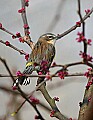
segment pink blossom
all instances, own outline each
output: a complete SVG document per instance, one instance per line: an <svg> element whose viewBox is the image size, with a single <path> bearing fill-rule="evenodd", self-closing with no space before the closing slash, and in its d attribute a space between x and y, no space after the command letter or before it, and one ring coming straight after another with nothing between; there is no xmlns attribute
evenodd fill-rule
<svg viewBox="0 0 93 120"><path fill-rule="evenodd" d="M30 29L29 28L28 24L24 24L24 26L22 26L26 29Z"/></svg>
<svg viewBox="0 0 93 120"><path fill-rule="evenodd" d="M39 73L38 71L38 75L42 75L42 74L41 70Z"/></svg>
<svg viewBox="0 0 93 120"><path fill-rule="evenodd" d="M36 119L40 119L41 118L37 115L36 114L34 118Z"/></svg>
<svg viewBox="0 0 93 120"><path fill-rule="evenodd" d="M84 13L88 14L90 11L90 9L88 9L84 11L86 12Z"/></svg>
<svg viewBox="0 0 93 120"><path fill-rule="evenodd" d="M89 71L90 71L93 69L91 68L86 69Z"/></svg>
<svg viewBox="0 0 93 120"><path fill-rule="evenodd" d="M21 36L19 39L20 42L24 43L24 40Z"/></svg>
<svg viewBox="0 0 93 120"><path fill-rule="evenodd" d="M69 118L69 120L74 120L71 118Z"/></svg>
<svg viewBox="0 0 93 120"><path fill-rule="evenodd" d="M81 58L85 58L84 59L86 58L86 54L84 52L80 51L79 56L80 54Z"/></svg>
<svg viewBox="0 0 93 120"><path fill-rule="evenodd" d="M27 6L28 8L29 2L28 4L29 0L25 0L25 6Z"/></svg>
<svg viewBox="0 0 93 120"><path fill-rule="evenodd" d="M48 61L44 60L42 60L41 63L40 68L41 66L40 70L44 72L48 72L49 71L48 68Z"/></svg>
<svg viewBox="0 0 93 120"><path fill-rule="evenodd" d="M25 0L25 2L29 2L29 0Z"/></svg>
<svg viewBox="0 0 93 120"><path fill-rule="evenodd" d="M21 37L21 34L18 32L17 31L16 35L18 38Z"/></svg>
<svg viewBox="0 0 93 120"><path fill-rule="evenodd" d="M92 40L90 39L88 39L87 42L88 45L91 45Z"/></svg>
<svg viewBox="0 0 93 120"><path fill-rule="evenodd" d="M12 86L12 90L17 90L17 86Z"/></svg>
<svg viewBox="0 0 93 120"><path fill-rule="evenodd" d="M25 57L25 58L28 62L29 56L29 54L26 54Z"/></svg>
<svg viewBox="0 0 93 120"><path fill-rule="evenodd" d="M0 23L0 30L2 27L2 23Z"/></svg>
<svg viewBox="0 0 93 120"><path fill-rule="evenodd" d="M11 42L7 41L5 42L6 46L10 46L10 43Z"/></svg>
<svg viewBox="0 0 93 120"><path fill-rule="evenodd" d="M88 79L90 77L92 70L92 68L88 68L88 70L89 71L85 72L84 77L85 75Z"/></svg>
<svg viewBox="0 0 93 120"><path fill-rule="evenodd" d="M50 75L46 75L46 79L49 80L51 80L51 76Z"/></svg>
<svg viewBox="0 0 93 120"><path fill-rule="evenodd" d="M89 88L93 83L93 81L89 81L86 86L87 91Z"/></svg>
<svg viewBox="0 0 93 120"><path fill-rule="evenodd" d="M18 14L19 13L25 12L25 8L20 8L22 9L18 10Z"/></svg>
<svg viewBox="0 0 93 120"><path fill-rule="evenodd" d="M77 42L81 42L86 40L86 39L83 35L83 34L79 32L77 33L78 37L77 39L76 37Z"/></svg>
<svg viewBox="0 0 93 120"><path fill-rule="evenodd" d="M44 60L42 60L41 65L43 66L48 64L48 61Z"/></svg>
<svg viewBox="0 0 93 120"><path fill-rule="evenodd" d="M14 35L12 35L12 38L15 39L17 37Z"/></svg>
<svg viewBox="0 0 93 120"><path fill-rule="evenodd" d="M59 70L58 75L61 79L64 79L65 76L68 75L68 72L64 71L60 71Z"/></svg>
<svg viewBox="0 0 93 120"><path fill-rule="evenodd" d="M80 57L88 61L92 62L92 58L93 60L92 56L89 55L81 51L80 50L80 54L78 55L82 56Z"/></svg>
<svg viewBox="0 0 93 120"><path fill-rule="evenodd" d="M53 62L51 66L53 67L56 66L56 62Z"/></svg>
<svg viewBox="0 0 93 120"><path fill-rule="evenodd" d="M55 97L53 98L55 101L59 101L59 97Z"/></svg>
<svg viewBox="0 0 93 120"><path fill-rule="evenodd" d="M25 32L29 35L31 33L28 31Z"/></svg>
<svg viewBox="0 0 93 120"><path fill-rule="evenodd" d="M18 13L22 13L22 12L21 8L19 11L18 9Z"/></svg>
<svg viewBox="0 0 93 120"><path fill-rule="evenodd" d="M36 98L32 96L31 95L30 100L31 102L37 104L39 104L39 99Z"/></svg>
<svg viewBox="0 0 93 120"><path fill-rule="evenodd" d="M89 71L87 72L85 72L84 76L86 76L88 78L90 76Z"/></svg>
<svg viewBox="0 0 93 120"><path fill-rule="evenodd" d="M93 61L92 61L93 57L89 55L87 55L87 59L86 57L87 61L88 61L93 62Z"/></svg>
<svg viewBox="0 0 93 120"><path fill-rule="evenodd" d="M90 45L91 45L92 40L90 39L87 40L85 37L84 35L83 37L83 33L78 32L78 34L77 32L78 38L76 38L77 42L82 42L86 40L87 44Z"/></svg>
<svg viewBox="0 0 93 120"><path fill-rule="evenodd" d="M49 71L48 71L46 75L46 79L48 80L52 80L52 78Z"/></svg>
<svg viewBox="0 0 93 120"><path fill-rule="evenodd" d="M55 113L55 110L52 110L50 116L51 117L53 117Z"/></svg>
<svg viewBox="0 0 93 120"><path fill-rule="evenodd" d="M76 25L79 27L81 26L81 22L79 21L75 23L77 24Z"/></svg>
<svg viewBox="0 0 93 120"><path fill-rule="evenodd" d="M18 76L24 76L22 75L24 74L19 71L17 71L16 74Z"/></svg>

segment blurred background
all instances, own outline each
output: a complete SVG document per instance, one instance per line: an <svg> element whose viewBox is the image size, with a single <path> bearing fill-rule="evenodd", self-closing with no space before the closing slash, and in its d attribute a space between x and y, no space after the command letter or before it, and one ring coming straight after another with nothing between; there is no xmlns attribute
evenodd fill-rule
<svg viewBox="0 0 93 120"><path fill-rule="evenodd" d="M29 6L27 9L27 15L28 21L30 28L31 36L33 41L36 42L40 35L49 32L56 34L60 34L64 32L74 25L78 20L79 22L79 17L77 13L78 7L77 0L29 0ZM63 80L59 78L53 78L53 79L52 83L51 81L47 83L47 88L49 92L52 97L59 96L60 100L57 104L61 112L68 117L76 118L78 117L79 109L79 102L82 101L87 80L85 77L70 77ZM5 91L0 90L0 120L14 120L12 119L19 120L29 120L29 118L33 120L36 113L30 105L26 102L24 106L22 107L20 111L15 117L11 117L11 113L15 111L22 102L23 98L19 96L15 96L8 92L3 92ZM81 59L79 55L79 52L83 50L83 45L82 43L80 44L75 40L77 36L77 32L82 30L81 28L77 28L77 29L56 42L56 55L54 61L59 64L64 64L81 61ZM19 31L23 36L23 24L21 16L18 12L18 11L21 7L21 0L0 0L0 23L2 23L4 27L10 31L15 34ZM0 43L0 56L5 59L6 59L7 63L13 74L15 74L18 70L22 71L25 67L26 59L25 61L24 55L21 55L16 51ZM28 45L21 43L16 39L12 39L12 37L8 34L0 30L0 39L4 41L8 40L9 42L18 48L25 51L30 54L31 50ZM93 32L92 28L93 24L93 15L91 15L91 17L86 20L86 29L85 34L86 38L91 39L93 38ZM83 17L85 14L85 10L87 9L91 9L93 6L93 0L81 0L81 5L82 13ZM31 78L31 84L28 86L22 86L22 90L26 92L26 93L30 93L35 87L37 78ZM75 66L68 69L70 73L83 72L87 71L87 66L79 65L80 66ZM0 87L3 86L7 87L7 88L11 89L12 84L12 80L9 78L0 78ZM50 118L50 113L43 108L39 107L40 111L42 115L47 120L52 120L52 119L56 120L56 118ZM41 92L37 92L33 95L36 97L43 103L49 107L49 105L48 104L40 93ZM0 61L0 74L8 74L3 64ZM93 47L92 46L88 48L88 54L92 54ZM53 73L58 69L51 69L51 73ZM37 73L32 73L35 74Z"/></svg>

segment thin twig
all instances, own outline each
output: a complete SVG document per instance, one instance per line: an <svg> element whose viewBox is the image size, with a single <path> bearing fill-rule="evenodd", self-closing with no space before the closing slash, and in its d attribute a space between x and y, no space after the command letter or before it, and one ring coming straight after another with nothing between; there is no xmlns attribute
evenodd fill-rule
<svg viewBox="0 0 93 120"><path fill-rule="evenodd" d="M21 0L22 7L23 9L24 7L25 11L23 11L21 15L22 15L23 24L26 25L28 25L27 17L26 16L26 9L25 5L25 0ZM27 34L29 31L29 26L26 28L24 28L24 32L26 36L29 34Z"/></svg>
<svg viewBox="0 0 93 120"><path fill-rule="evenodd" d="M85 23L82 16L81 11L81 4L80 0L78 0L78 12L80 19L81 22L82 20L82 33L84 37L85 35ZM87 40L85 40L83 41L84 47L84 53L87 54ZM84 61L86 62L85 58Z"/></svg>
<svg viewBox="0 0 93 120"><path fill-rule="evenodd" d="M26 99L25 100L29 103L30 103L31 107L32 106L39 116L39 117L41 120L45 120L42 116L37 108L36 104L33 104L28 98L28 96L27 98L25 94L18 86L18 89L17 89L21 94L22 97Z"/></svg>
<svg viewBox="0 0 93 120"><path fill-rule="evenodd" d="M59 77L57 74L60 70L65 69L69 68L67 67L72 67L78 65L86 65L90 67L93 67L93 65L91 63L87 62L87 64L82 61L79 62L71 63L63 65L58 65L56 64L55 66L51 66L51 68L57 67L61 67L63 68L57 71L53 74L50 74L50 76L55 77ZM83 73L68 73L65 77L79 76L83 76L85 74ZM29 77L37 77L44 78L45 77L46 79L47 75L34 75L24 74L24 76ZM12 77L10 75L2 74L0 74L0 77ZM17 75L13 75L13 77L19 77Z"/></svg>
<svg viewBox="0 0 93 120"><path fill-rule="evenodd" d="M76 28L81 27L76 24L75 25L71 27L71 28L64 32L65 33L59 34L57 35L58 39L59 39L65 36L76 29ZM83 20L79 22L81 23L87 19L88 18L89 18L93 11L93 8L92 8L89 13L85 15L82 19Z"/></svg>
<svg viewBox="0 0 93 120"><path fill-rule="evenodd" d="M7 86L0 86L0 90L2 90L8 93L11 93L16 95L20 95L21 94L17 92L12 90L11 89L6 87Z"/></svg>
<svg viewBox="0 0 93 120"><path fill-rule="evenodd" d="M29 32L29 26L28 23L26 15L26 8L25 4L25 0L21 0L22 7L23 9L24 7L25 11L24 10L21 14L23 22L24 25L25 26L26 24L28 27L25 28L24 26L24 34L25 32L25 36L28 38L24 41L31 47L32 50L34 46L33 40L32 42L30 35L28 34Z"/></svg>
<svg viewBox="0 0 93 120"><path fill-rule="evenodd" d="M3 63L6 68L6 69L11 77L13 82L15 81L14 77L13 77L11 72L5 60L6 59L4 59L0 57L0 61Z"/></svg>
<svg viewBox="0 0 93 120"><path fill-rule="evenodd" d="M6 87L7 86L0 86L0 90L1 90L9 94L12 93L14 95L20 95L20 93L12 90L11 89ZM50 111L52 110L47 106L41 102L39 102L38 106L42 107L49 112ZM25 103L23 102L18 108L16 112L17 113L23 105Z"/></svg>
<svg viewBox="0 0 93 120"><path fill-rule="evenodd" d="M69 73L69 74L64 77L68 77L79 76L83 76L85 74L83 73ZM42 77L47 77L47 75L26 75L26 74L23 76L30 77L39 77L44 78ZM2 74L0 74L0 77L12 77L10 75ZM53 74L50 74L50 76L56 77L60 77L57 75L53 76ZM13 77L19 77L17 75L13 75Z"/></svg>
<svg viewBox="0 0 93 120"><path fill-rule="evenodd" d="M17 36L3 27L0 28L0 29L5 32L15 37L16 39Z"/></svg>
<svg viewBox="0 0 93 120"><path fill-rule="evenodd" d="M26 55L27 53L22 50L20 50L11 44L9 43L8 47L9 47L17 51L21 54L22 54ZM0 40L0 44L1 43L5 45L7 45L5 44L7 43L2 40Z"/></svg>

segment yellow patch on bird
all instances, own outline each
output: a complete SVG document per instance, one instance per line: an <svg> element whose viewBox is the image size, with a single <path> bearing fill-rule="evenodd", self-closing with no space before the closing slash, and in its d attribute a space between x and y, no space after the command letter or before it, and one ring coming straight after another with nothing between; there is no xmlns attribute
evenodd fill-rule
<svg viewBox="0 0 93 120"><path fill-rule="evenodd" d="M10 115L13 117L15 116L17 112L15 112Z"/></svg>
<svg viewBox="0 0 93 120"><path fill-rule="evenodd" d="M26 65L26 67L33 65L33 62L28 62Z"/></svg>
<svg viewBox="0 0 93 120"><path fill-rule="evenodd" d="M52 44L55 42L52 40L48 41L46 42Z"/></svg>

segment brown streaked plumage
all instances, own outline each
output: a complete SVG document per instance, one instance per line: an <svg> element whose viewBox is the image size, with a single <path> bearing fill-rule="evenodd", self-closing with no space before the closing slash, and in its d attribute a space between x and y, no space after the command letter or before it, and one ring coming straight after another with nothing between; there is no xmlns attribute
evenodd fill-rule
<svg viewBox="0 0 93 120"><path fill-rule="evenodd" d="M45 34L41 36L40 37L34 47L31 53L28 62L27 60L25 71L24 69L23 74L31 74L35 69L36 71L34 64L35 63L37 63L39 67L39 69L42 61L46 61L49 63L47 64L48 70L52 62L55 55L55 45L54 47L55 43L56 39L57 39L55 35L50 33L46 33L48 34ZM23 85L22 84L26 85L30 83L27 81L25 76L19 76L21 77L17 77L19 78L15 81L14 86L17 86L19 84ZM46 73L45 71L44 75ZM39 71L38 69L37 72Z"/></svg>

